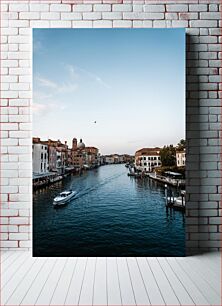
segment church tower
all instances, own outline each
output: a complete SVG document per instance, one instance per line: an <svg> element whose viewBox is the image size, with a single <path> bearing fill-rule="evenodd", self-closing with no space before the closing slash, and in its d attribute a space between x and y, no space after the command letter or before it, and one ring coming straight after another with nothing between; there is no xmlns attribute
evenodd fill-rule
<svg viewBox="0 0 222 306"><path fill-rule="evenodd" d="M75 150L77 149L77 139L75 138L73 138L72 143L72 149Z"/></svg>

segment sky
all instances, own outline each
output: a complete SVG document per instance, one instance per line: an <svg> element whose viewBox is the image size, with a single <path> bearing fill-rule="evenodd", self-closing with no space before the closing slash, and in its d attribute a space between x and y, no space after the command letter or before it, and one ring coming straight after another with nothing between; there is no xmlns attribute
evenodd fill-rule
<svg viewBox="0 0 222 306"><path fill-rule="evenodd" d="M101 154L120 153L134 154L136 150L145 147L163 146L169 144L176 144L185 137L185 29L33 29L33 136L45 139L51 139L65 141L71 146L72 138L82 139L86 146L94 146L99 148Z"/></svg>

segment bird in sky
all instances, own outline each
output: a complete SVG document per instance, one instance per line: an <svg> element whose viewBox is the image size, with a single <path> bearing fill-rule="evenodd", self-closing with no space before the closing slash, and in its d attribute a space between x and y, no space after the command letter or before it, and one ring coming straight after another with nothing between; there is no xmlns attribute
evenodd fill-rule
<svg viewBox="0 0 222 306"><path fill-rule="evenodd" d="M94 121L94 124L96 124L96 121Z"/></svg>

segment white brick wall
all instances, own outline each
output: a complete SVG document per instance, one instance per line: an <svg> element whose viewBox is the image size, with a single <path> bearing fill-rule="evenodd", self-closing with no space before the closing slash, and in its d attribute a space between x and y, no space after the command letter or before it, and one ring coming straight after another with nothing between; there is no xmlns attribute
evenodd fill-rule
<svg viewBox="0 0 222 306"><path fill-rule="evenodd" d="M221 9L220 0L87 0L61 0L39 1L35 0L17 1L1 1L1 130L1 236L1 247L6 249L13 248L26 248L30 246L31 220L30 216L31 208L31 122L30 115L32 70L31 69L32 50L31 43L31 28L38 27L82 27L138 27L186 27L187 37L187 136L188 143L187 166L187 248L188 252L219 249L221 245L221 172L219 140L221 125L220 100L222 96L221 91L221 31L220 27Z"/></svg>

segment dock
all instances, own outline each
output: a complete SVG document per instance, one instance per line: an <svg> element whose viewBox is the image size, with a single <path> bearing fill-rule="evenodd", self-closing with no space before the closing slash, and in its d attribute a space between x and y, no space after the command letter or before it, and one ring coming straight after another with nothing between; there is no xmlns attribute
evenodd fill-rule
<svg viewBox="0 0 222 306"><path fill-rule="evenodd" d="M184 187L185 185L185 179L179 179L166 176L162 176L155 173L150 173L145 175L149 176L148 177L159 182L176 187Z"/></svg>
<svg viewBox="0 0 222 306"><path fill-rule="evenodd" d="M166 207L182 210L185 210L186 202L185 197L186 193L185 190L181 190L180 194L181 195L176 197L173 193L170 193L170 196L168 196L168 189L166 184L165 187L165 195Z"/></svg>

